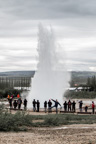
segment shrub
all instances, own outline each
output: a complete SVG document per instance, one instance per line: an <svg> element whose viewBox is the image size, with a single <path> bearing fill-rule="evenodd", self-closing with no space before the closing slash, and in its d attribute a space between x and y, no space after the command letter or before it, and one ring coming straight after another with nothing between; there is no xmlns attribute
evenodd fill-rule
<svg viewBox="0 0 96 144"><path fill-rule="evenodd" d="M44 122L44 125L51 127L49 126L58 126L59 124L59 120L56 116L55 118L53 117L47 117Z"/></svg>
<svg viewBox="0 0 96 144"><path fill-rule="evenodd" d="M5 113L1 112L0 119L0 131L18 131L19 129L19 131L23 129L24 130L25 129L24 126L32 126L32 121L30 116L29 115L25 115L25 113L23 113L17 112L17 113L13 115L14 114L10 114L7 112L3 112Z"/></svg>
<svg viewBox="0 0 96 144"><path fill-rule="evenodd" d="M74 98L80 99L84 98L87 99L85 98L92 99L96 98L96 92L80 91L75 92L77 91L66 91L66 94L65 92L64 97L72 99L76 99Z"/></svg>

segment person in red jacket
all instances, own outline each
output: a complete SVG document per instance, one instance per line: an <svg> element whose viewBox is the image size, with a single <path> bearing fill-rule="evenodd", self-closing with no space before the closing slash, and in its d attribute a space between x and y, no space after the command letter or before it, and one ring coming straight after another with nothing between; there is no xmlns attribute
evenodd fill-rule
<svg viewBox="0 0 96 144"><path fill-rule="evenodd" d="M92 102L92 113L94 114L95 105L93 101Z"/></svg>

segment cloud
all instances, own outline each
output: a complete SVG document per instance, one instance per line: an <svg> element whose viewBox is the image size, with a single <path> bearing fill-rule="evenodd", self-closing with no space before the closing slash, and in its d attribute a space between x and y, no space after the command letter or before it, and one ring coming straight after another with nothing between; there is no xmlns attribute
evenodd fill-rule
<svg viewBox="0 0 96 144"><path fill-rule="evenodd" d="M69 69L75 69L75 70L79 69L84 70L88 69L91 70L90 67L95 67L95 63L96 59L95 60L96 36L96 1L84 0L47 0L49 1L41 0L3 0L5 1L0 0L0 62L1 60L0 68L2 71L5 70L18 69L23 70L27 68L28 69L35 69L38 62L38 54L37 50L38 44L38 23L40 22L46 27L50 27L50 24L55 31L56 39L61 46L58 50L58 53L62 53L62 57L65 57L65 52L66 54L67 64ZM25 68L24 66L25 63Z"/></svg>
<svg viewBox="0 0 96 144"><path fill-rule="evenodd" d="M4 15L7 14L11 16L16 18L17 19L36 19L34 20L43 19L57 19L70 18L80 16L78 17L92 16L96 16L96 1L94 0L93 1L87 0L66 0L47 0L49 1L41 0L22 0L6 0L2 1L2 0L0 1L1 13L2 11Z"/></svg>

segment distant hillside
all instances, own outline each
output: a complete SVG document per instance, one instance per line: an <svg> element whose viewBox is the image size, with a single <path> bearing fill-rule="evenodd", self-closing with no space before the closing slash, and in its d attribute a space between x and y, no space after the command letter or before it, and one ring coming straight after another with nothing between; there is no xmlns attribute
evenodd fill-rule
<svg viewBox="0 0 96 144"><path fill-rule="evenodd" d="M96 76L96 72L85 71L81 71L75 72L77 71L72 71L71 73L71 77L74 82L80 84L85 84L87 82L87 78L89 77ZM35 71L12 71L8 72L0 72L0 76L16 77L34 77Z"/></svg>
<svg viewBox="0 0 96 144"><path fill-rule="evenodd" d="M0 72L0 76L4 76L13 77L33 77L35 73L35 71L12 71L8 72Z"/></svg>
<svg viewBox="0 0 96 144"><path fill-rule="evenodd" d="M96 72L85 71L81 71L77 72L76 71L72 71L71 73L71 77L74 82L75 80L75 83L81 84L85 84L87 81L88 76L89 77L96 76Z"/></svg>

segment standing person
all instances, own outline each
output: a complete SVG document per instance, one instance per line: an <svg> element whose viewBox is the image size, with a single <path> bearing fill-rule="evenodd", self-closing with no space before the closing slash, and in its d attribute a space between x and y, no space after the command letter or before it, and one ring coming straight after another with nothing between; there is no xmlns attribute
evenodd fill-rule
<svg viewBox="0 0 96 144"><path fill-rule="evenodd" d="M87 112L88 108L87 104L85 107L85 112Z"/></svg>
<svg viewBox="0 0 96 144"><path fill-rule="evenodd" d="M92 100L92 112L94 115L95 106L94 102Z"/></svg>
<svg viewBox="0 0 96 144"><path fill-rule="evenodd" d="M22 101L20 97L18 100L18 109L22 108L21 107Z"/></svg>
<svg viewBox="0 0 96 144"><path fill-rule="evenodd" d="M70 110L71 112L71 101L69 99L68 104L68 112Z"/></svg>
<svg viewBox="0 0 96 144"><path fill-rule="evenodd" d="M83 100L79 101L79 106L80 112L82 112L82 108L83 102L81 101Z"/></svg>
<svg viewBox="0 0 96 144"><path fill-rule="evenodd" d="M9 101L10 108L12 108L12 98L10 96Z"/></svg>
<svg viewBox="0 0 96 144"><path fill-rule="evenodd" d="M52 112L51 109L52 103L50 99L48 102L48 112Z"/></svg>
<svg viewBox="0 0 96 144"><path fill-rule="evenodd" d="M24 110L26 110L27 104L27 100L25 98L24 100Z"/></svg>
<svg viewBox="0 0 96 144"><path fill-rule="evenodd" d="M75 112L75 107L76 103L77 102L73 101L72 106L72 111Z"/></svg>
<svg viewBox="0 0 96 144"><path fill-rule="evenodd" d="M13 103L14 109L16 109L17 105L17 101L15 99Z"/></svg>
<svg viewBox="0 0 96 144"><path fill-rule="evenodd" d="M39 100L37 100L37 112L39 112L40 104Z"/></svg>
<svg viewBox="0 0 96 144"><path fill-rule="evenodd" d="M55 107L56 109L56 113L58 113L58 105L60 105L61 107L61 105L56 98L56 101L52 99L51 100L55 102L55 105L52 107L51 108Z"/></svg>
<svg viewBox="0 0 96 144"><path fill-rule="evenodd" d="M36 103L35 98L32 103L33 105L33 110L35 113L36 109Z"/></svg>
<svg viewBox="0 0 96 144"><path fill-rule="evenodd" d="M68 105L66 101L65 101L63 105L64 105L64 111L67 111L67 105Z"/></svg>
<svg viewBox="0 0 96 144"><path fill-rule="evenodd" d="M45 101L44 104L45 114L47 111L47 101Z"/></svg>

